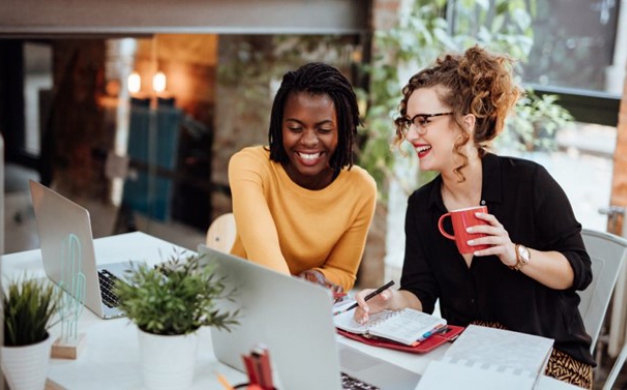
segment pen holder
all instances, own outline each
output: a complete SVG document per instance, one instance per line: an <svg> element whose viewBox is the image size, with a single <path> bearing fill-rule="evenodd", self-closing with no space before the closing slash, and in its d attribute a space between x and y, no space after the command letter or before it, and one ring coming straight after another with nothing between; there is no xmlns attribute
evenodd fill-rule
<svg viewBox="0 0 627 390"><path fill-rule="evenodd" d="M243 384L241 388L246 388L250 390L277 390L274 386L273 379L273 375L270 362L270 356L266 347L260 344L253 349L249 355L242 355L243 362L249 379L249 383Z"/></svg>

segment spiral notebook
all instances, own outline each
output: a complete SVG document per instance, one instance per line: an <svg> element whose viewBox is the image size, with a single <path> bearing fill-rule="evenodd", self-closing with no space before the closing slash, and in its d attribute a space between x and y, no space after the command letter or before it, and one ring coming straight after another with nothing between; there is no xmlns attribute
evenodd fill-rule
<svg viewBox="0 0 627 390"><path fill-rule="evenodd" d="M349 311L339 314L334 317L334 323L337 328L351 333L364 335L378 337L394 341L406 345L413 345L422 341L428 338L439 331L446 328L446 320L420 311L409 308L406 308L401 310L395 311L388 310L378 313L370 315L369 321L364 324L360 324L353 319L354 311Z"/></svg>
<svg viewBox="0 0 627 390"><path fill-rule="evenodd" d="M477 389L486 390L530 390L536 388L538 379L543 373L552 351L553 339L522 333L498 329L470 325L466 329L446 352L442 360L431 362L420 381L416 390L426 390L463 388L469 390Z"/></svg>

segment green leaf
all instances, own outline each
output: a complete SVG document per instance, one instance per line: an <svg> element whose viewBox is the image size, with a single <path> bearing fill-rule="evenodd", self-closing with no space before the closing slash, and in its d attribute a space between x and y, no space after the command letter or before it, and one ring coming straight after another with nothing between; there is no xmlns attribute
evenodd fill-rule
<svg viewBox="0 0 627 390"><path fill-rule="evenodd" d="M2 306L5 336L3 345L10 346L19 346L33 344L44 340L48 335L48 330L52 323L53 318L58 311L62 300L61 291L47 280L41 281L34 279L29 279L26 274L20 279L11 281L2 293Z"/></svg>
<svg viewBox="0 0 627 390"><path fill-rule="evenodd" d="M233 291L226 291L222 278L218 279L214 277L212 263L195 254L187 255L174 251L169 259L155 268L151 268L144 264L138 266L129 272L129 284L119 281L116 285L116 291L120 299L120 308L140 328L148 332L158 334L184 334L193 332L201 326L215 326L227 328L237 324L235 317L239 312L221 314L214 309L216 300L221 299L232 300Z"/></svg>

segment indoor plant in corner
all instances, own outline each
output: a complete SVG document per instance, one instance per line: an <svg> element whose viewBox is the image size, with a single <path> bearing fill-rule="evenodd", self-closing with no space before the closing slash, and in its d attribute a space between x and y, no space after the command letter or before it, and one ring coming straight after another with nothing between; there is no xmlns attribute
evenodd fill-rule
<svg viewBox="0 0 627 390"><path fill-rule="evenodd" d="M61 295L60 291L49 282L25 278L9 282L7 287L2 292L2 303L4 334L4 342L2 348L2 369L9 385L12 390L44 390L53 339L47 330L53 325L52 320L59 308Z"/></svg>
<svg viewBox="0 0 627 390"><path fill-rule="evenodd" d="M200 255L179 253L175 250L167 261L155 267L142 264L128 271L126 281L118 281L116 288L120 303L120 308L139 329L139 339L142 374L145 387L150 390L183 389L190 387L193 381L196 350L198 340L197 331L201 326L213 326L228 330L237 323L236 319L238 312L220 312L214 307L217 299L230 299L232 291L226 291L223 279L216 276L213 272L213 267L209 261L204 261Z"/></svg>

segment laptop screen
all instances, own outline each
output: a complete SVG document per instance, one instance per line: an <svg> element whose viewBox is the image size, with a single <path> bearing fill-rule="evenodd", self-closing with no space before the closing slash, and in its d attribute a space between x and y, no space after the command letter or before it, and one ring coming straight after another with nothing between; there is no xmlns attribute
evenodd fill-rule
<svg viewBox="0 0 627 390"><path fill-rule="evenodd" d="M268 348L273 369L278 376L279 388L308 390L329 389L341 389L339 353L332 318L332 300L330 292L312 283L275 272L254 263L199 245L199 252L204 254L209 261L216 263L216 273L224 278L229 289L236 289L235 302L221 301L218 306L222 309L231 310L240 309L239 325L235 327L229 332L212 328L211 333L214 352L218 360L241 371L244 371L242 355L247 354L259 344L265 344Z"/></svg>
<svg viewBox="0 0 627 390"><path fill-rule="evenodd" d="M85 275L85 305L97 314L102 315L101 308L100 292L97 277L91 225L88 211L82 207L43 185L31 180L29 182L31 195L40 243L44 268L48 277L56 283L63 286L66 291L78 298L75 289L69 288L67 281L73 279L79 273ZM75 237L76 245L68 245L67 240L69 236Z"/></svg>
<svg viewBox="0 0 627 390"><path fill-rule="evenodd" d="M205 254L208 261L216 263L216 274L224 278L228 289L236 289L235 302L224 301L219 303L219 308L227 310L240 310L239 324L229 332L211 328L211 333L214 352L219 361L244 372L242 355L247 354L259 344L267 345L280 389L299 389L308 390L352 388L373 388L402 390L415 388L421 375L386 361L353 349L339 342L333 323L332 312L332 297L330 291L312 283L273 271L251 262L199 245L199 253ZM370 384L365 387L346 386L346 377L341 381L341 372Z"/></svg>

